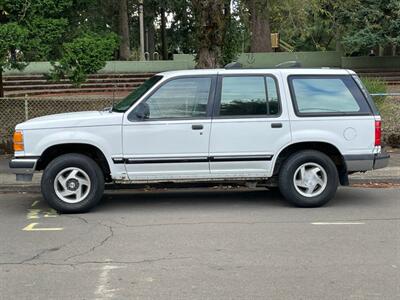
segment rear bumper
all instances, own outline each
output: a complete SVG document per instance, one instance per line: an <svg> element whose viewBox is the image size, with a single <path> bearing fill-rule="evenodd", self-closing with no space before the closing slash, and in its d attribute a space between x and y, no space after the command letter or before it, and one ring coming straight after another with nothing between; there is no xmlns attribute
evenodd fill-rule
<svg viewBox="0 0 400 300"><path fill-rule="evenodd" d="M346 164L348 172L356 172L365 171L384 168L388 166L390 155L383 150L381 152L376 154L350 155L345 155L344 157Z"/></svg>
<svg viewBox="0 0 400 300"><path fill-rule="evenodd" d="M390 155L385 151L380 152L382 153L376 154L375 155L374 164L373 169L379 169L387 167L389 163Z"/></svg>
<svg viewBox="0 0 400 300"><path fill-rule="evenodd" d="M16 180L19 181L31 181L34 173L36 169L36 165L38 160L38 158L14 158L9 162L9 166L11 170L15 175L16 173Z"/></svg>

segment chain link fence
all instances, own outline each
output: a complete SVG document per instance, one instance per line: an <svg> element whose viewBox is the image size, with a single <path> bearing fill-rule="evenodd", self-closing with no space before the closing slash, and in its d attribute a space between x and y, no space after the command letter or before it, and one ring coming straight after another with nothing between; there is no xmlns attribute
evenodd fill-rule
<svg viewBox="0 0 400 300"><path fill-rule="evenodd" d="M29 119L46 115L68 112L101 110L112 105L113 102L112 97L89 97L59 98L0 98L0 152L7 153L11 152L12 135L16 125Z"/></svg>

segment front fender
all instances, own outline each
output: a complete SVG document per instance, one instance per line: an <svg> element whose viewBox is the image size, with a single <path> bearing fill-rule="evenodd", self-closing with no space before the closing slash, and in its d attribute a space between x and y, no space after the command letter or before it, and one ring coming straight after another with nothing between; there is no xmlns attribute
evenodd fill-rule
<svg viewBox="0 0 400 300"><path fill-rule="evenodd" d="M112 162L111 157L113 155L122 153L121 126L105 126L100 128L96 126L96 127L79 128L53 129L29 130L24 130L25 156L41 156L46 149L53 146L63 144L86 144L94 146L101 150L111 166Z"/></svg>

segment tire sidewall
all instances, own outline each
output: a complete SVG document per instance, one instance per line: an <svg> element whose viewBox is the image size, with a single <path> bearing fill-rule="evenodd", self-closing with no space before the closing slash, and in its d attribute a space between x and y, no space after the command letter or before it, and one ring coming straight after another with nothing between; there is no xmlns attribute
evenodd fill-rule
<svg viewBox="0 0 400 300"><path fill-rule="evenodd" d="M288 201L296 206L305 207L317 207L325 204L334 197L338 186L338 172L336 167L332 160L326 155L318 151L300 151L289 157L283 165L279 175L279 185L281 192ZM299 167L306 163L315 163L321 166L325 171L327 175L327 185L324 191L317 196L308 198L302 195L296 190L293 179L296 171Z"/></svg>
<svg viewBox="0 0 400 300"><path fill-rule="evenodd" d="M104 189L104 177L101 170L95 161L87 156L79 154L65 154L51 161L44 171L41 182L41 187L43 196L50 206L59 212L68 213L73 213L86 212L96 205L101 199ZM91 182L91 190L85 199L77 203L68 203L61 200L57 195L54 189L54 184L55 178L59 172L70 167L76 167L81 169L87 173Z"/></svg>

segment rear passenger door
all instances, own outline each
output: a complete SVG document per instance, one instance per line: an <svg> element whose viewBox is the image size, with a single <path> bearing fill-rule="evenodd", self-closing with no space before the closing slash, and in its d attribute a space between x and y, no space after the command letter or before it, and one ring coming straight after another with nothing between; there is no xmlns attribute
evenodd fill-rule
<svg viewBox="0 0 400 300"><path fill-rule="evenodd" d="M210 138L210 166L211 174L215 177L224 177L269 176L271 172L272 160L274 156L282 146L291 141L288 116L279 93L279 80L273 75L260 74L256 75L229 75L219 75Z"/></svg>

